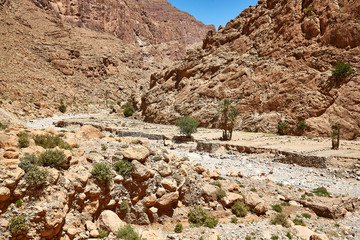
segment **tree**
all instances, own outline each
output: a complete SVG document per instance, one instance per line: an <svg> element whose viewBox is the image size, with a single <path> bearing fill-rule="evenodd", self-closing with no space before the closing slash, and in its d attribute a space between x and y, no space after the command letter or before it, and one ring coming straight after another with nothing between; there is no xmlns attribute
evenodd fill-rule
<svg viewBox="0 0 360 240"><path fill-rule="evenodd" d="M335 65L333 70L332 73L333 76L338 79L346 77L346 76L354 73L353 69L351 68L350 64L342 62L337 62Z"/></svg>
<svg viewBox="0 0 360 240"><path fill-rule="evenodd" d="M199 126L199 122L195 119L190 116L184 116L182 117L176 121L176 126L178 126L181 134L185 134L186 136L190 138L192 134L197 132L197 127Z"/></svg>
<svg viewBox="0 0 360 240"><path fill-rule="evenodd" d="M239 116L240 112L231 105L233 103L229 100L225 98L224 100L220 102L219 107L218 113L220 116L219 120L220 124L220 126L223 130L223 133L222 140L231 140L234 127L235 127L237 117Z"/></svg>

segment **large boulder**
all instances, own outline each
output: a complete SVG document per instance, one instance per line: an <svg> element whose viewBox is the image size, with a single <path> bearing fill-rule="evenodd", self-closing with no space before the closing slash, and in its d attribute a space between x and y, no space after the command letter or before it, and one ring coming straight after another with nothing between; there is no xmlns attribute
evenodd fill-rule
<svg viewBox="0 0 360 240"><path fill-rule="evenodd" d="M100 138L104 137L104 134L103 134L96 128L90 125L84 125L75 133L76 137L83 138Z"/></svg>
<svg viewBox="0 0 360 240"><path fill-rule="evenodd" d="M159 233L158 233L153 230L148 230L150 231L146 231L141 234L143 239L156 240L162 240L165 239L161 237Z"/></svg>
<svg viewBox="0 0 360 240"><path fill-rule="evenodd" d="M118 230L126 225L126 223L120 219L118 215L114 212L110 210L104 210L100 215L97 221L97 224L99 229L103 229L113 233L116 234Z"/></svg>
<svg viewBox="0 0 360 240"><path fill-rule="evenodd" d="M11 194L10 190L6 187L0 187L0 201L5 201L10 198Z"/></svg>
<svg viewBox="0 0 360 240"><path fill-rule="evenodd" d="M138 161L134 160L136 161L132 161L132 169L133 167L132 175L133 179L137 181L145 181L151 177L155 175L154 171L148 168L142 164Z"/></svg>
<svg viewBox="0 0 360 240"><path fill-rule="evenodd" d="M15 147L19 146L18 145L18 138L16 136L4 134L0 134L0 148Z"/></svg>
<svg viewBox="0 0 360 240"><path fill-rule="evenodd" d="M296 225L293 227L300 237L300 238L305 239L310 239L311 236L315 234L314 231L313 231L306 227L304 226Z"/></svg>
<svg viewBox="0 0 360 240"><path fill-rule="evenodd" d="M162 196L158 201L159 209L171 206L174 203L178 201L179 197L179 193L177 192L171 192L173 193L168 193Z"/></svg>
<svg viewBox="0 0 360 240"><path fill-rule="evenodd" d="M147 147L141 146L133 146L135 147L130 147L126 149L123 153L124 158L130 160L136 160L140 162L145 162L147 158L150 154L150 152Z"/></svg>
<svg viewBox="0 0 360 240"><path fill-rule="evenodd" d="M259 194L253 193L252 192L247 195L246 195L245 199L245 203L252 208L255 208L258 204L263 203L263 200L257 195Z"/></svg>
<svg viewBox="0 0 360 240"><path fill-rule="evenodd" d="M170 191L175 191L177 188L177 184L176 180L173 179L173 178L167 177L169 178L164 178L161 182L165 189L166 189Z"/></svg>
<svg viewBox="0 0 360 240"><path fill-rule="evenodd" d="M227 193L225 197L221 199L221 202L223 206L228 207L232 206L234 202L238 200L241 201L243 200L243 196L242 195L230 192L227 192Z"/></svg>
<svg viewBox="0 0 360 240"><path fill-rule="evenodd" d="M220 189L219 187L209 184L205 184L202 190L202 195L203 197L206 202L215 201L217 200L217 194L219 193Z"/></svg>

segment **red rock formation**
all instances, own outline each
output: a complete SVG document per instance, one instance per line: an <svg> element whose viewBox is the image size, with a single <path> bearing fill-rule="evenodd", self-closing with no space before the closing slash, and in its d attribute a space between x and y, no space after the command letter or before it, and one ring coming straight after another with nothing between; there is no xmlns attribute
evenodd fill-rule
<svg viewBox="0 0 360 240"><path fill-rule="evenodd" d="M85 26L93 30L109 32L128 43L134 44L147 49L145 50L149 56L162 56L162 58L169 57L173 60L179 60L184 56L187 48L194 44L199 44L208 31L215 29L213 25L206 26L187 13L180 11L165 0L95 0L97 1L81 0L70 1L64 0L34 0L37 5L43 7L53 10L59 17L65 21L73 23L79 26Z"/></svg>
<svg viewBox="0 0 360 240"><path fill-rule="evenodd" d="M305 119L308 126L305 132L328 136L334 123L339 123L342 127L343 138L354 138L359 134L360 118L360 78L358 72L360 65L360 26L359 22L360 4L343 0L336 1L324 0L287 1L275 0L260 0L258 4L243 11L236 19L232 20L222 29L217 32L209 32L203 43L203 48L192 51L187 56L185 61L151 76L150 91L143 96L142 109L145 120L160 123L174 123L180 115L190 114L200 120L203 126L215 126L216 107L221 99L230 98L241 112L238 129L253 131L276 132L279 120L286 121L294 128L292 132L296 132L296 126L300 119ZM332 77L333 65L339 61L349 62L356 73L341 80Z"/></svg>

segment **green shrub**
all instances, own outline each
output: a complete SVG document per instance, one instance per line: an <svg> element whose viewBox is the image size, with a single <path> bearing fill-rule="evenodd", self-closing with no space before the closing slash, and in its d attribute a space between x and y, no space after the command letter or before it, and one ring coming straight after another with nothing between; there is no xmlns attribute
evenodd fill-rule
<svg viewBox="0 0 360 240"><path fill-rule="evenodd" d="M107 181L111 180L113 176L111 170L111 169L107 164L103 163L95 163L91 172L91 173L97 180L102 181Z"/></svg>
<svg viewBox="0 0 360 240"><path fill-rule="evenodd" d="M26 232L28 230L29 226L28 226L29 224L25 214L18 214L20 215L16 215L12 216L11 221L10 219L10 224L9 229L10 227L10 232L14 234Z"/></svg>
<svg viewBox="0 0 360 240"><path fill-rule="evenodd" d="M128 200L123 200L120 205L120 210L127 212L127 213L130 212L130 204Z"/></svg>
<svg viewBox="0 0 360 240"><path fill-rule="evenodd" d="M332 75L336 78L342 78L347 76L348 75L352 74L354 72L350 65L350 64L342 62L337 62L334 66L334 68L332 72Z"/></svg>
<svg viewBox="0 0 360 240"><path fill-rule="evenodd" d="M108 150L107 149L107 146L103 144L101 146L101 150L104 151Z"/></svg>
<svg viewBox="0 0 360 240"><path fill-rule="evenodd" d="M125 117L129 117L133 115L135 111L134 106L133 107L132 103L128 102L125 105L125 107L123 111L123 113Z"/></svg>
<svg viewBox="0 0 360 240"><path fill-rule="evenodd" d="M303 213L302 216L303 217L307 219L311 219L311 215L307 213Z"/></svg>
<svg viewBox="0 0 360 240"><path fill-rule="evenodd" d="M71 146L67 143L62 140L59 135L55 135L48 133L47 134L41 135L35 135L33 138L35 142L36 145L41 146L45 148L54 148L57 146L61 147L59 148L67 149L71 150Z"/></svg>
<svg viewBox="0 0 360 240"><path fill-rule="evenodd" d="M319 187L321 188L314 189L312 192L316 195L322 197L330 197L330 195L325 187Z"/></svg>
<svg viewBox="0 0 360 240"><path fill-rule="evenodd" d="M231 208L233 213L234 214L238 217L245 217L247 214L249 210L248 206L243 202L241 201L236 201Z"/></svg>
<svg viewBox="0 0 360 240"><path fill-rule="evenodd" d="M20 132L18 135L18 145L20 148L24 148L28 147L30 142L29 138L29 134L26 132Z"/></svg>
<svg viewBox="0 0 360 240"><path fill-rule="evenodd" d="M58 110L63 113L67 112L66 111L66 106L64 104L60 104L62 105L59 105Z"/></svg>
<svg viewBox="0 0 360 240"><path fill-rule="evenodd" d="M271 220L271 224L277 225L281 225L285 227L289 227L290 226L287 220L288 219L286 215L282 214L278 214L276 217Z"/></svg>
<svg viewBox="0 0 360 240"><path fill-rule="evenodd" d="M177 223L174 230L176 234L177 233L181 233L183 230L183 225L181 223Z"/></svg>
<svg viewBox="0 0 360 240"><path fill-rule="evenodd" d="M226 191L222 189L220 189L220 190L217 194L217 199L220 200L225 197L226 197Z"/></svg>
<svg viewBox="0 0 360 240"><path fill-rule="evenodd" d="M309 6L309 7L303 9L303 13L306 15L311 15L313 11L313 6Z"/></svg>
<svg viewBox="0 0 360 240"><path fill-rule="evenodd" d="M286 122L280 121L278 123L278 134L281 135L286 135L288 132L288 124Z"/></svg>
<svg viewBox="0 0 360 240"><path fill-rule="evenodd" d="M292 236L290 232L287 232L286 236L288 239L292 239Z"/></svg>
<svg viewBox="0 0 360 240"><path fill-rule="evenodd" d="M279 236L273 235L271 238L271 240L278 240L279 238Z"/></svg>
<svg viewBox="0 0 360 240"><path fill-rule="evenodd" d="M109 235L109 232L107 230L99 229L99 234L98 238L102 238L100 239L105 238Z"/></svg>
<svg viewBox="0 0 360 240"><path fill-rule="evenodd" d="M295 225L297 225L306 226L306 225L302 219L295 218L293 221Z"/></svg>
<svg viewBox="0 0 360 240"><path fill-rule="evenodd" d="M253 192L257 192L256 188L251 188L250 191Z"/></svg>
<svg viewBox="0 0 360 240"><path fill-rule="evenodd" d="M126 240L146 240L139 236L138 234L131 225L126 225L118 230L117 234L117 238L120 238Z"/></svg>
<svg viewBox="0 0 360 240"><path fill-rule="evenodd" d="M63 167L65 163L65 155L63 151L55 150L46 150L46 151L41 153L39 157L39 161L40 165L44 166L55 167L53 168Z"/></svg>
<svg viewBox="0 0 360 240"><path fill-rule="evenodd" d="M239 220L235 217L232 217L231 219L231 223L232 223L236 224L238 221Z"/></svg>
<svg viewBox="0 0 360 240"><path fill-rule="evenodd" d="M297 124L297 128L302 131L304 131L305 130L307 126L305 120L299 120Z"/></svg>
<svg viewBox="0 0 360 240"><path fill-rule="evenodd" d="M33 166L32 168L28 170L29 171L25 173L24 177L27 183L30 187L38 187L46 183L47 178L48 174L48 171L45 169L42 170L36 166Z"/></svg>
<svg viewBox="0 0 360 240"><path fill-rule="evenodd" d="M114 167L115 171L119 174L123 176L126 176L131 175L132 171L132 165L129 161L125 160L119 160L115 162Z"/></svg>
<svg viewBox="0 0 360 240"><path fill-rule="evenodd" d="M207 217L204 223L205 226L209 228L213 228L217 226L218 222L218 219L214 217Z"/></svg>
<svg viewBox="0 0 360 240"><path fill-rule="evenodd" d="M282 211L282 207L280 205L276 204L277 205L273 205L272 208L273 210L279 213L283 212Z"/></svg>
<svg viewBox="0 0 360 240"><path fill-rule="evenodd" d="M23 203L22 200L21 201L20 199L15 202L16 207L18 207L18 208L22 206Z"/></svg>
<svg viewBox="0 0 360 240"><path fill-rule="evenodd" d="M3 130L8 128L8 125L3 125L5 124L0 123L0 129L4 129Z"/></svg>
<svg viewBox="0 0 360 240"><path fill-rule="evenodd" d="M26 153L21 159L20 157L20 162L18 166L22 169L23 169L25 173L29 171L33 166L38 165L38 158L33 154L29 155L31 154Z"/></svg>
<svg viewBox="0 0 360 240"><path fill-rule="evenodd" d="M195 226L199 226L203 225L208 217L208 213L201 207L199 206L195 206L189 210L188 216L189 222L195 225Z"/></svg>
<svg viewBox="0 0 360 240"><path fill-rule="evenodd" d="M220 188L222 188L222 186L220 182L218 181L213 181L215 182L211 182L210 184L216 186Z"/></svg>
<svg viewBox="0 0 360 240"><path fill-rule="evenodd" d="M176 126L178 126L180 130L180 133L186 135L187 137L191 137L191 133L192 134L197 132L197 127L199 126L199 122L195 119L190 116L184 116L182 117L176 121Z"/></svg>
<svg viewBox="0 0 360 240"><path fill-rule="evenodd" d="M282 201L281 206L290 206L290 203L288 202L283 202Z"/></svg>

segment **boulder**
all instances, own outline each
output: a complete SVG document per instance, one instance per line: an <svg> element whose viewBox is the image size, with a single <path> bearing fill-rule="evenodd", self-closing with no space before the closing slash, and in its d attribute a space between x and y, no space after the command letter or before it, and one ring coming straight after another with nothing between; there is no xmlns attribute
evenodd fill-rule
<svg viewBox="0 0 360 240"><path fill-rule="evenodd" d="M305 239L309 239L311 236L315 234L313 231L306 227L304 226L297 225L293 226L293 227L300 237L301 238Z"/></svg>
<svg viewBox="0 0 360 240"><path fill-rule="evenodd" d="M161 183L164 187L166 189L170 191L175 191L177 187L177 183L175 179L174 181L174 179L169 177L170 178L164 178L161 182Z"/></svg>
<svg viewBox="0 0 360 240"><path fill-rule="evenodd" d="M150 154L150 152L147 147L141 146L133 146L135 147L130 147L126 149L123 153L124 158L130 160L136 160L140 162L145 162L147 158Z"/></svg>
<svg viewBox="0 0 360 240"><path fill-rule="evenodd" d="M157 208L162 208L171 206L174 203L178 201L179 197L179 193L177 192L173 192L163 195L158 201L158 203L159 207Z"/></svg>
<svg viewBox="0 0 360 240"><path fill-rule="evenodd" d="M114 212L110 210L104 210L100 215L97 221L98 229L103 229L113 233L116 234L118 230L126 225L126 223L120 219L118 215Z"/></svg>
<svg viewBox="0 0 360 240"><path fill-rule="evenodd" d="M151 207L155 205L156 203L157 198L156 197L153 193L152 195L148 196L143 199L143 202L144 206L149 207Z"/></svg>
<svg viewBox="0 0 360 240"><path fill-rule="evenodd" d="M11 194L10 189L9 189L6 187L0 187L0 201L5 201L10 198Z"/></svg>
<svg viewBox="0 0 360 240"><path fill-rule="evenodd" d="M155 175L154 174L153 170L150 169L145 166L138 161L134 160L136 161L132 161L132 165L133 169L132 174L133 179L137 181L145 181L151 177Z"/></svg>
<svg viewBox="0 0 360 240"><path fill-rule="evenodd" d="M260 203L256 205L254 209L254 212L259 215L264 214L266 213L268 209L267 208L265 204L264 203Z"/></svg>
<svg viewBox="0 0 360 240"><path fill-rule="evenodd" d="M263 200L257 195L259 194L253 193L252 192L247 195L246 195L245 199L245 203L252 208L255 208L258 204L263 203Z"/></svg>
<svg viewBox="0 0 360 240"><path fill-rule="evenodd" d="M324 234L313 234L315 235L311 235L309 240L329 240L327 236Z"/></svg>
<svg viewBox="0 0 360 240"><path fill-rule="evenodd" d="M228 207L232 206L234 202L238 200L242 201L243 200L243 196L242 195L230 192L227 192L226 197L222 198L221 202L223 206Z"/></svg>
<svg viewBox="0 0 360 240"><path fill-rule="evenodd" d="M5 159L15 159L19 158L19 152L10 151L6 151L3 156Z"/></svg>
<svg viewBox="0 0 360 240"><path fill-rule="evenodd" d="M18 137L14 136L15 135L0 134L0 148L15 147L19 146L18 145Z"/></svg>
<svg viewBox="0 0 360 240"><path fill-rule="evenodd" d="M220 189L219 187L209 184L205 184L202 190L202 195L203 197L206 202L215 201L217 200L217 194L219 193Z"/></svg>
<svg viewBox="0 0 360 240"><path fill-rule="evenodd" d="M76 137L81 138L100 138L104 137L104 134L103 134L96 128L90 125L84 125L75 133Z"/></svg>
<svg viewBox="0 0 360 240"><path fill-rule="evenodd" d="M148 230L150 231L146 231L141 234L143 239L159 240L163 240L164 238L161 237L159 233L158 233L153 230Z"/></svg>

